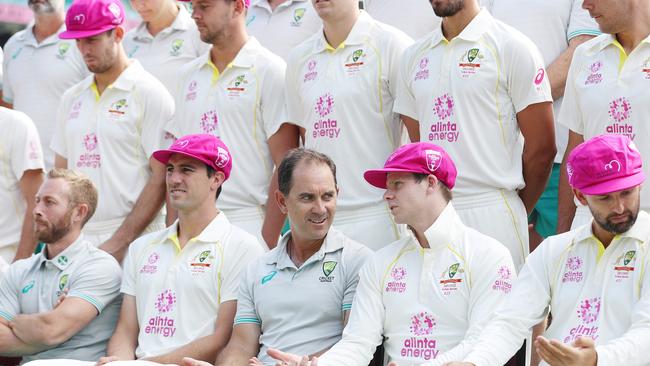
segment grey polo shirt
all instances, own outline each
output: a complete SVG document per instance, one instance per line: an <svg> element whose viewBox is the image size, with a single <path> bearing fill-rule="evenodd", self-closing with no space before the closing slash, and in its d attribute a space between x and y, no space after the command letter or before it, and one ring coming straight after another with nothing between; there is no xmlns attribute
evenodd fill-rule
<svg viewBox="0 0 650 366"><path fill-rule="evenodd" d="M94 361L105 354L107 342L113 332L118 317L121 302L120 289L122 271L118 263L111 255L97 248L81 236L76 241L53 259L48 260L43 252L26 259L18 261L11 265L0 283L0 316L10 321L18 314L32 314L46 312L53 309L64 289L69 288L68 297L78 297L88 302L98 309L98 316L84 328L65 342L56 347L34 355L23 357L23 363L33 360L61 358Z"/></svg>
<svg viewBox="0 0 650 366"><path fill-rule="evenodd" d="M350 310L358 281L358 271L372 251L363 245L350 239L334 228L330 228L327 236L319 251L314 254L298 269L287 254L287 243L292 233L286 233L276 248L249 264L241 281L235 325L248 323L259 324L261 328L259 359L266 365L275 365L274 361L267 356L266 350L270 347L297 354L311 354L331 346L340 340L343 329L343 311Z"/></svg>

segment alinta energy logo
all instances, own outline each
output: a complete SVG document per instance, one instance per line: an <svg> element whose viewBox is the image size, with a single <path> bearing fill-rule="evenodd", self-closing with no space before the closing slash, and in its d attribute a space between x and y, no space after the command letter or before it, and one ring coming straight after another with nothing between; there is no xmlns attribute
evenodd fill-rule
<svg viewBox="0 0 650 366"><path fill-rule="evenodd" d="M101 167L101 157L99 153L95 151L98 147L99 143L99 139L95 133L89 133L83 137L82 144L85 151L80 155L76 164L77 168L91 168L96 169Z"/></svg>
<svg viewBox="0 0 650 366"><path fill-rule="evenodd" d="M158 253L154 252L148 257L147 261L142 267L139 272L142 273L152 274L157 272L158 268L158 263L160 259L160 257Z"/></svg>
<svg viewBox="0 0 650 366"><path fill-rule="evenodd" d="M592 298L586 298L579 303L577 311L578 319L583 323L570 329L568 334L564 339L564 343L569 343L580 337L589 337L595 340L598 338L598 321L601 308L601 297L596 297Z"/></svg>
<svg viewBox="0 0 650 366"><path fill-rule="evenodd" d="M437 323L435 317L427 312L423 311L411 316L411 324L409 328L412 337L406 338L403 343L400 353L401 358L406 358L424 360L431 360L436 358L439 352L437 348L437 341L431 336L437 327Z"/></svg>
<svg viewBox="0 0 650 366"><path fill-rule="evenodd" d="M429 67L428 69L429 62L429 58L425 56L420 60L419 64L419 68L416 72L415 76L414 81L423 80L427 80L429 77Z"/></svg>
<svg viewBox="0 0 650 366"><path fill-rule="evenodd" d="M202 132L208 134L215 134L218 126L218 115L216 110L210 110L201 114L200 121L200 127Z"/></svg>
<svg viewBox="0 0 650 366"><path fill-rule="evenodd" d="M174 336L176 330L174 317L169 315L174 309L177 301L175 293L170 289L166 289L156 296L154 306L158 313L155 317L150 317L144 328L145 334L152 335L159 335L166 338L170 338Z"/></svg>
<svg viewBox="0 0 650 366"><path fill-rule="evenodd" d="M563 283L569 282L578 283L582 281L584 276L582 269L583 264L583 260L578 256L573 256L568 258L565 267L565 271L562 278Z"/></svg>
<svg viewBox="0 0 650 366"><path fill-rule="evenodd" d="M597 60L590 65L588 69L589 73L584 83L584 85L593 85L600 84L602 81L602 75L601 70L603 65L601 61Z"/></svg>
<svg viewBox="0 0 650 366"><path fill-rule="evenodd" d="M197 93L196 88L197 90L197 82L196 80L192 80L188 85L188 90L185 99L187 101L191 101L196 99Z"/></svg>
<svg viewBox="0 0 650 366"><path fill-rule="evenodd" d="M392 281L388 282L385 289L386 293L398 293L400 294L405 292L407 288L407 284L404 280L406 279L407 274L407 270L402 266L398 266L400 267L395 267L391 270L390 274L391 274Z"/></svg>
<svg viewBox="0 0 650 366"><path fill-rule="evenodd" d="M631 103L627 97L619 97L610 102L608 113L613 123L606 127L606 133L611 134L618 134L626 136L632 140L635 138L634 125L630 123L631 114L632 108Z"/></svg>
<svg viewBox="0 0 650 366"><path fill-rule="evenodd" d="M457 124L451 120L455 113L455 103L454 99L450 94L446 93L434 99L433 108L435 115L434 121L431 125L429 135L428 134L429 141L436 142L442 141L455 142L459 139L459 133Z"/></svg>
<svg viewBox="0 0 650 366"><path fill-rule="evenodd" d="M303 82L304 83L308 81L312 81L316 79L318 72L316 71L317 61L312 59L307 64L307 71L304 75Z"/></svg>
<svg viewBox="0 0 650 366"><path fill-rule="evenodd" d="M510 292L512 288L511 280L512 276L512 272L510 268L504 265L505 266L500 266L497 270L497 278L493 284L492 289L496 291L500 291L506 294Z"/></svg>
<svg viewBox="0 0 650 366"><path fill-rule="evenodd" d="M312 137L315 139L320 138L327 138L334 139L339 137L341 130L336 119L332 119L330 115L334 110L334 106L335 102L333 97L329 92L316 99L314 109L320 119L313 125Z"/></svg>
<svg viewBox="0 0 650 366"><path fill-rule="evenodd" d="M68 118L70 120L78 118L79 116L82 105L82 101L78 100L72 106L72 110Z"/></svg>

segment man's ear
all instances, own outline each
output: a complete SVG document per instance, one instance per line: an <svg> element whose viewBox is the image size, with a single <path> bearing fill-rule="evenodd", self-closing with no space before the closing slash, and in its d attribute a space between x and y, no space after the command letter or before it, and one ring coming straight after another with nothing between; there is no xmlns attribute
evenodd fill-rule
<svg viewBox="0 0 650 366"><path fill-rule="evenodd" d="M574 195L578 200L578 201L584 205L587 205L587 201L585 196L582 192L575 188L572 188Z"/></svg>
<svg viewBox="0 0 650 366"><path fill-rule="evenodd" d="M275 200L281 212L285 215L289 214L288 213L288 211L286 203L286 198L283 193L278 190L274 191Z"/></svg>

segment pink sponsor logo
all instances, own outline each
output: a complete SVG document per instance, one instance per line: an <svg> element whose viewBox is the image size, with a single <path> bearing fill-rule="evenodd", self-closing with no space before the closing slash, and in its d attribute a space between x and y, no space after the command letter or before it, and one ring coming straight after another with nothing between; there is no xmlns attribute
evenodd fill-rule
<svg viewBox="0 0 650 366"><path fill-rule="evenodd" d="M600 61L596 61L590 65L589 69L590 73L587 77L584 83L586 85L591 85L600 84L602 81L602 73L601 75L600 71L602 68L602 62Z"/></svg>
<svg viewBox="0 0 650 366"><path fill-rule="evenodd" d="M307 64L308 70L304 75L303 83L307 83L306 82L315 80L318 74L316 70L317 62L314 60L309 60L308 65Z"/></svg>
<svg viewBox="0 0 650 366"><path fill-rule="evenodd" d="M539 68L537 71L534 81L535 85L539 85L538 86L543 82L545 75L545 71L543 68Z"/></svg>
<svg viewBox="0 0 650 366"><path fill-rule="evenodd" d="M442 155L440 152L433 150L427 150L425 151L427 164L428 169L432 172L434 172L439 168L442 161Z"/></svg>
<svg viewBox="0 0 650 366"><path fill-rule="evenodd" d="M341 130L336 119L328 118L328 117L334 110L334 99L331 94L327 93L317 98L314 109L320 118L319 120L314 123L313 127L312 136L314 139L321 138L327 138L334 139L339 137Z"/></svg>
<svg viewBox="0 0 650 366"><path fill-rule="evenodd" d="M455 104L452 96L445 94L436 98L434 102L434 110L439 120L446 120L450 118L454 114L454 110Z"/></svg>
<svg viewBox="0 0 650 366"><path fill-rule="evenodd" d="M155 300L155 306L159 313L167 313L173 310L176 303L176 295L172 290L168 289L158 295Z"/></svg>
<svg viewBox="0 0 650 366"><path fill-rule="evenodd" d="M459 137L458 125L450 119L454 114L455 103L453 97L448 94L445 94L436 98L435 97L433 110L437 118L430 126L429 141L437 142L441 141L456 142Z"/></svg>
<svg viewBox="0 0 650 366"><path fill-rule="evenodd" d="M412 335L418 336L431 335L433 332L437 324L435 318L430 313L426 312L421 312L416 314L411 317L411 322L410 331Z"/></svg>
<svg viewBox="0 0 650 366"><path fill-rule="evenodd" d="M619 123L629 119L631 111L631 105L629 101L626 97L620 97L610 102L609 107L609 116L615 121Z"/></svg>
<svg viewBox="0 0 650 366"><path fill-rule="evenodd" d="M169 316L157 315L149 319L144 328L145 335L157 335L166 338L170 338L174 336L176 330L174 317ZM170 312L173 310L176 303L176 297L173 291L169 289L165 290L156 297L154 305L159 314L165 314Z"/></svg>
<svg viewBox="0 0 650 366"><path fill-rule="evenodd" d="M98 138L95 133L91 133L84 136L82 144L85 150L85 152L80 155L77 161L76 166L79 168L91 168L95 169L101 167L101 157L99 153L94 151L98 146Z"/></svg>
<svg viewBox="0 0 650 366"><path fill-rule="evenodd" d="M570 343L580 337L589 337L595 340L598 338L598 332L599 328L596 324L599 317L601 306L601 300L599 297L595 297L582 300L577 311L578 317L582 323L577 326L570 329L568 335L563 339L564 343Z"/></svg>
<svg viewBox="0 0 650 366"><path fill-rule="evenodd" d="M318 113L320 117L324 117L330 114L333 110L334 104L334 98L328 93L322 96L317 99L315 107L315 111Z"/></svg>
<svg viewBox="0 0 650 366"><path fill-rule="evenodd" d="M510 292L512 288L511 280L512 272L510 268L506 266L500 266L497 270L497 274L498 278L493 284L492 288L493 290L502 292L506 294Z"/></svg>
<svg viewBox="0 0 650 366"><path fill-rule="evenodd" d="M152 274L157 272L158 268L157 264L160 258L158 254L154 252L148 257L146 265L145 263L140 270L140 273L147 274Z"/></svg>
<svg viewBox="0 0 650 366"><path fill-rule="evenodd" d="M415 77L415 81L421 80L425 80L429 78L429 68L428 70L429 59L428 57L424 57L420 60L419 65L419 69L416 73Z"/></svg>
<svg viewBox="0 0 650 366"><path fill-rule="evenodd" d="M400 281L404 279L406 277L407 273L406 269L405 268L400 266L401 267L394 267L391 271L391 277L396 281Z"/></svg>
<svg viewBox="0 0 650 366"><path fill-rule="evenodd" d="M216 110L210 110L203 113L200 118L200 128L203 133L210 134L217 130L218 124L218 116Z"/></svg>
<svg viewBox="0 0 650 366"><path fill-rule="evenodd" d="M406 283L402 281L406 278L407 272L404 267L394 267L391 271L391 276L393 281L388 282L385 291L387 292L400 293L400 294L405 292L407 287Z"/></svg>
<svg viewBox="0 0 650 366"><path fill-rule="evenodd" d="M96 135L97 134L92 133L91 134L87 134L84 138L83 143L86 150L89 151L95 150L98 144L98 139Z"/></svg>
<svg viewBox="0 0 650 366"><path fill-rule="evenodd" d="M429 337L435 329L437 324L435 318L427 312L421 312L411 317L411 322L410 331L413 336L408 338L403 341L403 345L400 351L401 358L407 358L423 360L431 360L436 358L439 352L437 349L437 340Z"/></svg>
<svg viewBox="0 0 650 366"><path fill-rule="evenodd" d="M601 307L601 302L600 298L589 298L591 299L586 299L582 301L578 310L578 315L581 320L586 324L590 324L596 321L598 318Z"/></svg>
<svg viewBox="0 0 650 366"><path fill-rule="evenodd" d="M78 118L79 116L82 105L82 103L81 101L77 101L73 104L72 108L72 112L69 115L68 119L70 120Z"/></svg>
<svg viewBox="0 0 650 366"><path fill-rule="evenodd" d="M565 267L565 272L562 278L562 282L565 283L569 282L578 283L582 281L584 276L582 269L583 261L580 257L574 256L568 258Z"/></svg>
<svg viewBox="0 0 650 366"><path fill-rule="evenodd" d="M188 88L188 92L187 92L185 100L187 101L191 101L196 99L197 93L196 91L197 87L197 82L194 80L193 80L189 83Z"/></svg>
<svg viewBox="0 0 650 366"><path fill-rule="evenodd" d="M230 157L228 151L221 147L217 147L217 158L215 161L215 165L220 168L224 168L230 160Z"/></svg>

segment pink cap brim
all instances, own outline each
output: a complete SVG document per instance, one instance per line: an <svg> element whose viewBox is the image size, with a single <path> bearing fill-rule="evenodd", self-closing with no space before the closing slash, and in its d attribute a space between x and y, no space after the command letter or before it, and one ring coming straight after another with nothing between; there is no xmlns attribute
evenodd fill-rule
<svg viewBox="0 0 650 366"><path fill-rule="evenodd" d="M119 27L117 26L109 26L99 29L80 31L65 31L59 34L59 39L81 39L90 37L106 32L110 30Z"/></svg>
<svg viewBox="0 0 650 366"><path fill-rule="evenodd" d="M627 177L621 178L617 178L610 181L603 182L588 187L582 188L577 188L583 193L589 195L604 195L619 191L628 189L637 186L644 182L645 178L643 171L638 173Z"/></svg>
<svg viewBox="0 0 650 366"><path fill-rule="evenodd" d="M215 164L199 156L185 152L181 151L171 150L158 150L151 155L157 160L163 164L166 165L173 154L180 154L200 161L212 167Z"/></svg>
<svg viewBox="0 0 650 366"><path fill-rule="evenodd" d="M418 173L418 172L411 170L395 168L385 168L381 169L369 170L364 173L364 178L367 182L373 186L378 187L376 188L386 189L386 182L388 173L395 172L414 173Z"/></svg>

